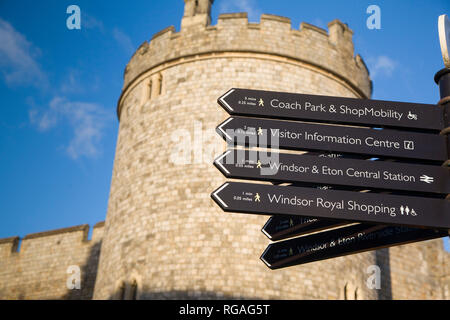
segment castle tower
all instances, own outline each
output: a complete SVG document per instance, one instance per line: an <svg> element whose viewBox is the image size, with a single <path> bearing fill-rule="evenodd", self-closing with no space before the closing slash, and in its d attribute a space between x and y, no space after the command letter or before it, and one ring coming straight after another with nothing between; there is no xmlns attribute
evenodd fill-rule
<svg viewBox="0 0 450 320"><path fill-rule="evenodd" d="M184 15L181 22L181 28L183 29L191 25L200 25L205 26L211 23L210 11L211 13L211 6L214 0L184 0L185 6Z"/></svg>
<svg viewBox="0 0 450 320"><path fill-rule="evenodd" d="M185 0L185 9L180 32L170 27L154 35L150 42L144 42L132 57L125 70L123 90L118 102L117 112L120 123L108 209L94 295L95 299L122 298L152 299L157 298L237 298L292 299L317 298L323 299L358 298L374 299L380 297L380 291L368 289L366 269L373 264L387 264L387 252L371 252L273 271L269 269L258 259L270 241L259 231L269 217L263 216L225 213L210 199L210 193L224 182L225 178L212 164L213 158L225 150L226 146L213 129L228 116L216 103L218 97L233 87L363 98L371 96L371 83L366 66L359 55L354 56L351 30L337 19L328 24L328 31L305 23L293 30L289 18L262 14L259 24L249 23L245 13L221 14L216 25L210 25L211 0Z"/></svg>

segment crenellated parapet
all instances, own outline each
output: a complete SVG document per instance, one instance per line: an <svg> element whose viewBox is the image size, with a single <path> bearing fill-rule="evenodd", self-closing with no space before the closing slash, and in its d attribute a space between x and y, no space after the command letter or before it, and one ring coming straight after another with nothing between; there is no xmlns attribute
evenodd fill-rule
<svg viewBox="0 0 450 320"><path fill-rule="evenodd" d="M212 26L205 23L195 23L182 26L181 31L176 32L174 27L169 27L159 32L153 36L150 42L145 42L140 46L131 59L126 68L124 76L124 91L141 75L152 69L159 67L163 69L165 64L195 57L203 57L227 53L254 53L268 58L273 57L281 58L287 61L297 61L320 69L324 72L340 78L353 88L356 93L362 97L371 97L371 83L368 70L360 55L355 56L352 39L352 32L347 25L336 19L328 24L328 31L306 23L301 23L300 29L291 29L291 19L279 16L263 14L260 19L260 23L249 23L246 13L234 13L232 14L220 14L217 25Z"/></svg>
<svg viewBox="0 0 450 320"><path fill-rule="evenodd" d="M91 240L88 240L89 226L87 224L71 227L29 234L21 239L18 236L0 239L0 252L6 256L13 253L19 254L30 249L38 248L42 249L42 243L52 251L52 243L54 244L55 248L59 246L63 243L69 246L79 246L83 244L89 244L92 242L96 242L101 241L103 233L104 222L99 222L93 227Z"/></svg>
<svg viewBox="0 0 450 320"><path fill-rule="evenodd" d="M15 237L0 239L0 299L91 299L97 274L97 268L104 227L104 223L100 222L93 227L91 240L88 239L89 225L82 225L26 235L23 239ZM67 287L67 280L79 269L79 278L81 282L81 288L77 290L72 290Z"/></svg>

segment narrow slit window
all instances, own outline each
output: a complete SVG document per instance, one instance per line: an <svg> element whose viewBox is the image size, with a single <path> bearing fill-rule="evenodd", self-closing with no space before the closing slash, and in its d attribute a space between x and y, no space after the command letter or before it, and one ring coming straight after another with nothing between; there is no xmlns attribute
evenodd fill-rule
<svg viewBox="0 0 450 320"><path fill-rule="evenodd" d="M118 291L117 298L120 300L125 300L125 291L126 287L125 282L122 282L120 286Z"/></svg>
<svg viewBox="0 0 450 320"><path fill-rule="evenodd" d="M161 95L162 91L163 79L161 74L159 77L159 95Z"/></svg>
<svg viewBox="0 0 450 320"><path fill-rule="evenodd" d="M152 97L152 81L149 81L148 86L148 99L150 100Z"/></svg>
<svg viewBox="0 0 450 320"><path fill-rule="evenodd" d="M136 281L133 281L133 282L131 286L131 292L130 299L133 300L137 300L138 286Z"/></svg>

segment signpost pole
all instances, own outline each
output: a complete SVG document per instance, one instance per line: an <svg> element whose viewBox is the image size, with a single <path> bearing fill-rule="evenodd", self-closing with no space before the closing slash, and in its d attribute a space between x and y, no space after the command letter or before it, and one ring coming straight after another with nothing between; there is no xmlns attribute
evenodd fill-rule
<svg viewBox="0 0 450 320"><path fill-rule="evenodd" d="M440 95L441 101L438 103L442 105L441 103L445 103L446 102L441 100L443 100L450 97L450 68L444 68L437 72L434 78L434 79L437 85L438 84L440 92ZM448 125L448 119L446 119L446 125ZM447 100L447 104L449 102L448 98Z"/></svg>
<svg viewBox="0 0 450 320"><path fill-rule="evenodd" d="M438 29L441 51L445 68L436 73L434 80L439 86L440 92L440 96L441 100L439 104L444 106L446 103L448 105L450 94L450 49L450 20L447 15L444 14L438 17ZM448 119L444 119L446 120L445 126L448 126Z"/></svg>
<svg viewBox="0 0 450 320"><path fill-rule="evenodd" d="M444 68L437 72L434 78L437 85L438 83L440 94L440 101L437 103L444 109L446 116L450 110L450 68ZM445 117L444 122L447 127L441 131L441 134L447 136L447 144L450 145L448 136L450 132L450 126L448 116ZM450 166L450 159L443 163L443 166ZM445 198L450 202L450 194ZM450 229L449 231L449 237L450 235Z"/></svg>
<svg viewBox="0 0 450 320"><path fill-rule="evenodd" d="M450 126L448 116L450 109L450 56L449 52L450 42L450 21L447 15L443 15L439 16L438 21L438 31L439 37L442 56L445 67L436 73L434 79L436 83L439 87L440 96L440 100L437 104L443 109L444 113L444 124L445 128L441 131L440 135L445 135L447 138L447 145L450 145L448 135L450 132ZM449 159L443 163L444 167L450 167L450 161ZM445 198L450 201L450 194ZM450 229L449 234L450 236Z"/></svg>
<svg viewBox="0 0 450 320"><path fill-rule="evenodd" d="M446 127L440 132L441 135L445 135L447 138L447 145L450 146L450 141L448 136L450 132L450 125L448 117L448 113L450 110L450 68L446 67L437 72L434 78L437 85L438 83L440 94L440 100L438 103L439 106L444 109L444 113L446 116L444 122ZM450 160L448 160L443 163L443 166L450 166ZM450 195L447 195L446 199L450 199Z"/></svg>

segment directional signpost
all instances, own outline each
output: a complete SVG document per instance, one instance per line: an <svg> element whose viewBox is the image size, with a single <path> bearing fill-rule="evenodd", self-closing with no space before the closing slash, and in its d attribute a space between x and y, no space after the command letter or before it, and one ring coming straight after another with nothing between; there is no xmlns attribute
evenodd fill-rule
<svg viewBox="0 0 450 320"><path fill-rule="evenodd" d="M228 178L270 181L299 182L307 182L319 184L366 187L378 189L399 190L446 194L450 193L450 171L447 167L415 164L408 164L384 161L375 161L352 159L319 157L308 154L296 154L278 153L269 157L262 151L243 150L229 149L214 161L214 165Z"/></svg>
<svg viewBox="0 0 450 320"><path fill-rule="evenodd" d="M276 216L271 216L261 230L269 239L275 241L319 231L349 224L347 221L326 220L309 217L289 216L278 215ZM360 191L361 188L340 186L320 185L300 181L296 181L291 185L298 186L314 187L324 190L336 189ZM345 154L326 153L320 152L310 152L302 154L321 158L336 159L345 158L360 159L364 159L365 157L357 155L350 156ZM242 160L239 157L243 155L237 150L228 150L236 153L236 161ZM248 162L244 159L251 159L244 156L242 159L244 164ZM239 167L243 166L240 164L235 164ZM243 152L255 152L246 150ZM276 184L280 182L272 182Z"/></svg>
<svg viewBox="0 0 450 320"><path fill-rule="evenodd" d="M384 126L421 129L440 130L447 126L445 122L443 109L435 105L375 100L324 96L276 92L233 88L218 99L218 103L231 115L241 115L259 117L266 117L278 119L305 120L321 121L337 123L359 124L373 126Z"/></svg>
<svg viewBox="0 0 450 320"><path fill-rule="evenodd" d="M360 222L365 222L442 229L450 229L450 202L444 199L392 195L335 190L326 190L289 186L279 186L233 182L227 182L211 194L212 198L224 211L256 214L277 215L293 215Z"/></svg>
<svg viewBox="0 0 450 320"><path fill-rule="evenodd" d="M354 225L316 234L270 244L260 258L269 268L274 269L296 265L352 254L420 241L428 240L448 236L448 232L440 230L411 228L400 226L392 226L361 224Z"/></svg>
<svg viewBox="0 0 450 320"><path fill-rule="evenodd" d="M271 215L261 231L272 241L279 241L268 246L260 259L270 268L274 269L372 250L447 236L450 228L450 169L442 163L448 163L450 145L446 135L449 123L445 107L433 105L252 90L235 88L230 90L218 99L218 103L232 116L219 124L216 130L229 146L239 146L244 148L229 148L213 162L226 178L271 182L276 185L257 183L226 182L211 194L212 199L226 212Z"/></svg>
<svg viewBox="0 0 450 320"><path fill-rule="evenodd" d="M438 161L442 162L448 160L447 137L435 134L419 133L385 129L386 130L376 130L365 127L357 127L299 122L263 119L238 117L231 117L217 127L217 132L230 144L257 146L265 145L282 149L301 150L324 150L348 153L353 153L396 158L406 158Z"/></svg>
<svg viewBox="0 0 450 320"><path fill-rule="evenodd" d="M351 224L351 222L340 220L333 220L319 219L312 217L276 215L270 217L261 230L270 240L275 241L306 234L320 231L345 225ZM328 185L324 186L312 185L308 183L304 183L300 184L297 183L290 186L312 187L324 190L351 190L360 191L360 188L352 188L337 186L330 186Z"/></svg>
<svg viewBox="0 0 450 320"><path fill-rule="evenodd" d="M276 215L269 218L268 220L261 230L270 240L276 241L313 232L315 232L340 226L350 224L346 221L336 220L326 220L309 217Z"/></svg>

